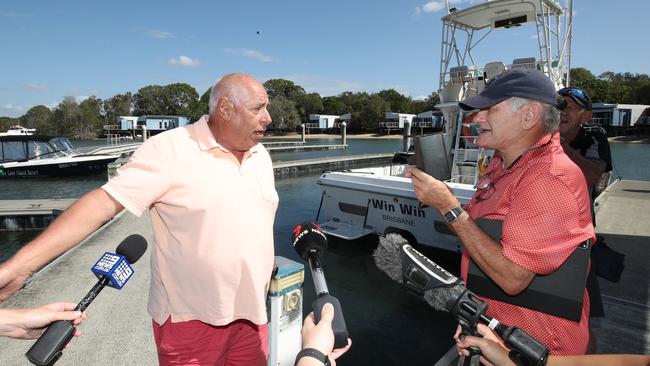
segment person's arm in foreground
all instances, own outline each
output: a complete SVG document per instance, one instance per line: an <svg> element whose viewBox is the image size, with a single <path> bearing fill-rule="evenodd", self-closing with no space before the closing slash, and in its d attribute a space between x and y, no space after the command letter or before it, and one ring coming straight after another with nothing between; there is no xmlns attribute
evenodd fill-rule
<svg viewBox="0 0 650 366"><path fill-rule="evenodd" d="M28 309L0 309L0 336L4 336L19 339L34 339L39 337L50 323L59 320L67 320L72 321L76 325L80 324L86 317L81 311L74 311L76 304L64 302L56 302L36 308ZM81 335L78 329L74 336Z"/></svg>
<svg viewBox="0 0 650 366"><path fill-rule="evenodd" d="M346 352L351 346L351 341L348 337L348 344L344 348L338 349L333 349L334 345L334 334L332 328L332 323L334 316L334 310L332 305L328 303L323 306L320 322L315 325L315 318L313 312L309 314L307 318L305 318L302 330L302 349L312 348L317 350L328 356L332 366L336 365L335 360ZM322 366L323 363L311 357L302 357L295 366Z"/></svg>
<svg viewBox="0 0 650 366"><path fill-rule="evenodd" d="M487 365L504 366L517 366L508 356L509 350L503 345L499 341L498 337L490 330L486 326L481 324L478 329L480 333L485 335L485 338L466 336L457 343L460 354L469 355L467 348L473 346L481 349L481 362ZM637 366L646 366L650 365L650 355L612 354L603 354L601 355L557 356L550 356L546 366L585 366L592 365L597 366L614 365Z"/></svg>
<svg viewBox="0 0 650 366"><path fill-rule="evenodd" d="M49 262L69 249L73 247L122 210L123 206L102 189L98 188L84 195L72 205L33 240L22 248L11 258L0 266L0 302L5 300L18 291L29 277Z"/></svg>

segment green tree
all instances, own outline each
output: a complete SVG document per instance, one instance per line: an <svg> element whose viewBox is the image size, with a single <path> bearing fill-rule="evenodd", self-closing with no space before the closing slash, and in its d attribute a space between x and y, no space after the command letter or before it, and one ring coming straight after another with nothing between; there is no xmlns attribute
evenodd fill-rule
<svg viewBox="0 0 650 366"><path fill-rule="evenodd" d="M132 115L134 99L132 94L129 92L122 94L118 94L108 99L103 101L103 107L105 119L105 124L116 124L118 116L130 116Z"/></svg>
<svg viewBox="0 0 650 366"><path fill-rule="evenodd" d="M379 91L378 95L388 103L389 107L388 111L403 113L413 113L410 107L411 103L411 99L401 94L393 89Z"/></svg>
<svg viewBox="0 0 650 366"><path fill-rule="evenodd" d="M350 111L347 106L342 100L339 96L330 96L322 98L322 102L323 106L322 112L325 114L336 115L341 115L349 112Z"/></svg>
<svg viewBox="0 0 650 366"><path fill-rule="evenodd" d="M199 101L199 107L202 112L202 114L207 115L209 112L209 103L210 95L213 87L209 87L202 95Z"/></svg>
<svg viewBox="0 0 650 366"><path fill-rule="evenodd" d="M81 117L81 121L78 127L78 138L89 138L102 131L105 120L103 114L103 103L101 99L97 99L94 95L79 103L79 112Z"/></svg>
<svg viewBox="0 0 650 366"><path fill-rule="evenodd" d="M301 121L307 122L309 114L319 114L324 113L324 107L322 99L318 93L311 93L300 96L296 102Z"/></svg>
<svg viewBox="0 0 650 366"><path fill-rule="evenodd" d="M295 104L293 101L283 96L277 96L270 100L268 110L273 122L269 127L271 129L281 131L288 131L295 130L298 125L300 125L300 117Z"/></svg>
<svg viewBox="0 0 650 366"><path fill-rule="evenodd" d="M20 118L20 124L28 128L35 128L38 133L43 133L49 129L49 125L50 119L52 115L52 111L47 107L43 105L39 105L31 108L22 116Z"/></svg>
<svg viewBox="0 0 650 366"><path fill-rule="evenodd" d="M138 116L147 115L162 115L166 114L167 107L166 104L165 88L163 86L155 85L150 85L142 88L133 96L134 108L133 114Z"/></svg>
<svg viewBox="0 0 650 366"><path fill-rule="evenodd" d="M4 117L0 117L0 132L3 132L7 130L12 126L21 123L19 118Z"/></svg>
<svg viewBox="0 0 650 366"><path fill-rule="evenodd" d="M165 103L165 114L172 115L189 117L193 122L203 114L199 102L199 96L195 88L186 83L175 83L163 87L163 91Z"/></svg>
<svg viewBox="0 0 650 366"><path fill-rule="evenodd" d="M70 96L66 96L62 102L60 102L53 112L50 121L48 131L44 131L45 133L60 136L78 136L83 129L82 120L79 107L74 97Z"/></svg>
<svg viewBox="0 0 650 366"><path fill-rule="evenodd" d="M279 96L283 96L295 102L297 102L300 97L306 94L304 89L300 86L295 84L293 81L282 79L270 79L263 84L270 98L274 98Z"/></svg>

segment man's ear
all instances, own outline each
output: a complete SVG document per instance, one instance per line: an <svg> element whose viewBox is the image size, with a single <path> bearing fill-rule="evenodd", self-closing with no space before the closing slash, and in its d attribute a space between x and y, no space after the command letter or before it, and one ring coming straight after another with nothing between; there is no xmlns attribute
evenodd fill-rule
<svg viewBox="0 0 650 366"><path fill-rule="evenodd" d="M531 102L526 105L522 111L521 122L522 120L522 127L524 130L528 130L532 128L541 122L542 109L542 105L537 102Z"/></svg>
<svg viewBox="0 0 650 366"><path fill-rule="evenodd" d="M217 112L221 118L226 120L230 120L234 110L234 106L232 102L226 97L220 97L220 98L217 103Z"/></svg>
<svg viewBox="0 0 650 366"><path fill-rule="evenodd" d="M583 110L583 114L582 114L580 123L584 123L587 124L591 122L593 115L593 111Z"/></svg>

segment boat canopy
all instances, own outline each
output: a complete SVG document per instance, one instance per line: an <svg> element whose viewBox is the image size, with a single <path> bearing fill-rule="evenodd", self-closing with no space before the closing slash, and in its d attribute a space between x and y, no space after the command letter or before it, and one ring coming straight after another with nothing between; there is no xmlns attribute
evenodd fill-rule
<svg viewBox="0 0 650 366"><path fill-rule="evenodd" d="M558 16L564 14L564 9L555 0L493 0L464 9L454 11L450 13L442 18L443 22L448 23L452 23L463 28L478 30L489 27L493 28L514 26L529 22L534 22L537 18L537 14L548 13L553 16Z"/></svg>

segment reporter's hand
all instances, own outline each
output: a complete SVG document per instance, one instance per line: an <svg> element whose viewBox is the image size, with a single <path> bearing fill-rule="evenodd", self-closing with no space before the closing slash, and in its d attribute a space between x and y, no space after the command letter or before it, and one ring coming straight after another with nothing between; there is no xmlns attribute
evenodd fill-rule
<svg viewBox="0 0 650 366"><path fill-rule="evenodd" d="M28 309L0 309L0 335L18 339L33 339L38 338L51 323L58 320L67 320L72 321L76 326L86 319L86 315L79 311L72 311L77 305L73 303L63 302L56 302L36 308ZM82 334L77 329L75 336Z"/></svg>
<svg viewBox="0 0 650 366"><path fill-rule="evenodd" d="M348 344L344 347L339 349L333 350L334 344L334 334L332 328L332 323L334 316L334 309L331 304L327 303L322 308L321 318L318 324L315 323L315 318L313 312L305 318L302 330L302 348L313 348L318 350L329 357L332 366L336 365L335 360L346 352L351 346L351 341L348 337Z"/></svg>
<svg viewBox="0 0 650 366"><path fill-rule="evenodd" d="M459 326L454 337L457 343L459 355L469 356L469 352L468 348L472 347L479 348L481 353L481 363L489 366L494 365L494 366L515 365L510 359L508 355L509 351L502 342L500 338L489 328L483 324L478 324L477 328L478 332L484 337L465 336L461 335L461 327Z"/></svg>

